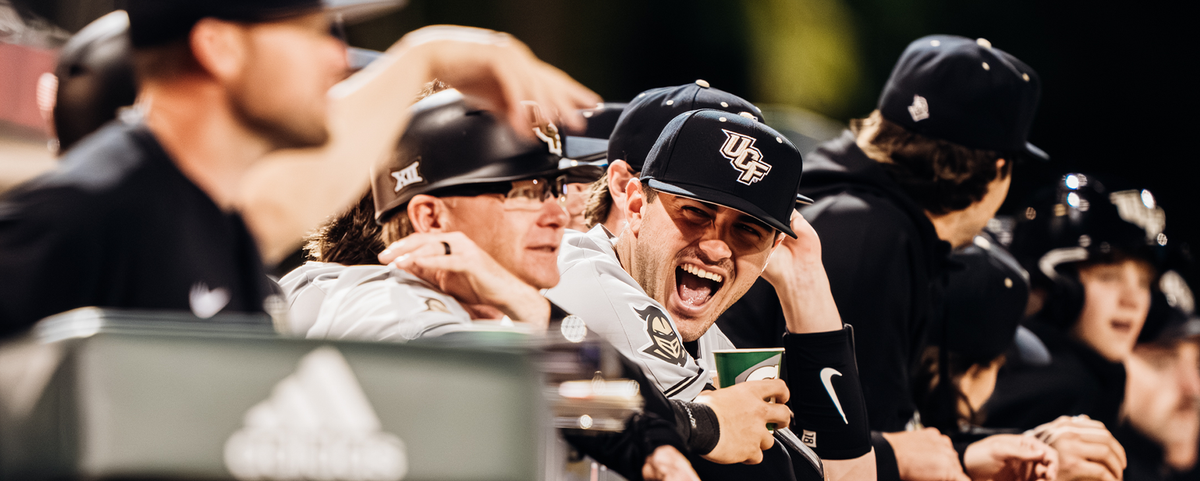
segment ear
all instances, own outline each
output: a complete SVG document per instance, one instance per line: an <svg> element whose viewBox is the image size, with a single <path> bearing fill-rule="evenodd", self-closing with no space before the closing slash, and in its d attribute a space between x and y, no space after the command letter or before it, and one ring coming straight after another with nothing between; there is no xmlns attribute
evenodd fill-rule
<svg viewBox="0 0 1200 481"><path fill-rule="evenodd" d="M626 182L624 195L625 201L624 205L618 205L625 209L627 227L636 237L640 230L640 225L643 219L647 205L646 198L642 191L640 182L636 179L632 178Z"/></svg>
<svg viewBox="0 0 1200 481"><path fill-rule="evenodd" d="M223 83L228 82L240 76L245 59L248 55L244 27L231 22L224 21L209 17L200 20L193 27L189 38L191 49L197 62L205 72Z"/></svg>
<svg viewBox="0 0 1200 481"><path fill-rule="evenodd" d="M614 204L621 205L626 196L625 187L629 180L633 178L631 169L626 161L622 160L616 160L611 164L606 172L610 194L614 200Z"/></svg>
<svg viewBox="0 0 1200 481"><path fill-rule="evenodd" d="M1005 167L1008 162L1005 158L1001 158L996 160L996 164L997 178L1002 178ZM1012 174L1010 170L1009 175Z"/></svg>
<svg viewBox="0 0 1200 481"><path fill-rule="evenodd" d="M449 210L443 200L429 195L416 195L408 202L407 213L412 223L414 231L418 233L441 232L446 232L450 217Z"/></svg>

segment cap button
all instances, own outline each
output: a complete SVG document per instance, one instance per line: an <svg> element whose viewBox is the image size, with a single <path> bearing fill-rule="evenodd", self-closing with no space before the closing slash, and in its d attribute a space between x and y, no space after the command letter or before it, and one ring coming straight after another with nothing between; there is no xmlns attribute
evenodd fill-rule
<svg viewBox="0 0 1200 481"><path fill-rule="evenodd" d="M700 87L705 88L710 88L710 83L702 79L698 79L694 82Z"/></svg>
<svg viewBox="0 0 1200 481"><path fill-rule="evenodd" d="M976 42L980 46L986 48L992 48L992 44L987 39L983 38L978 38Z"/></svg>
<svg viewBox="0 0 1200 481"><path fill-rule="evenodd" d="M1022 76L1022 77L1026 82L1030 81L1030 77L1027 73L1023 73Z"/></svg>

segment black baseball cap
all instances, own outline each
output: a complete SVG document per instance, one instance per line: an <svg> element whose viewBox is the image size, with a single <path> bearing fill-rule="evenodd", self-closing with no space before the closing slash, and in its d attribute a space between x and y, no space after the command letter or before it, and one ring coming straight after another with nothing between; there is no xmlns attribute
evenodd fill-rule
<svg viewBox="0 0 1200 481"><path fill-rule="evenodd" d="M948 273L949 280L944 297L945 301L943 316L931 326L929 338L932 345L938 345L972 363L989 362L1005 352L1014 342L1019 323L1023 319L1030 290L1028 275L1015 259L1004 250L995 239L985 234L976 237L973 244L955 251L950 258L964 268Z"/></svg>
<svg viewBox="0 0 1200 481"><path fill-rule="evenodd" d="M603 169L589 165L563 165L562 142L556 132L551 135L539 134L540 141L522 138L505 120L482 107L483 103L451 89L428 96L411 107L412 117L389 160L372 170L372 189L377 222L385 222L418 194L434 195L445 194L452 189L520 180L565 176L588 182L594 181L603 173Z"/></svg>
<svg viewBox="0 0 1200 481"><path fill-rule="evenodd" d="M647 156L640 178L656 190L716 204L741 211L792 237L797 237L790 227L790 220L797 201L812 202L797 194L803 168L802 156L796 147L778 132L755 119L723 111L695 110L678 115L668 123Z"/></svg>
<svg viewBox="0 0 1200 481"><path fill-rule="evenodd" d="M881 94L878 107L883 117L911 131L925 136L944 140L970 148L1022 154L1045 160L1049 155L1027 141L1039 100L1041 87L1040 78L1034 70L1015 57L993 46L985 39L975 39L946 35L932 35L913 41L902 54Z"/></svg>
<svg viewBox="0 0 1200 481"><path fill-rule="evenodd" d="M360 20L401 6L404 0L124 0L124 9L128 12L130 20L130 40L135 49L162 45L186 37L195 23L204 18L210 17L231 21L252 23L277 21L301 15L323 11L338 15L346 21Z"/></svg>
<svg viewBox="0 0 1200 481"><path fill-rule="evenodd" d="M760 109L740 97L712 87L703 79L679 86L651 89L641 93L624 108L609 137L607 155L609 161L625 160L635 172L643 170L649 152L668 123L682 113L698 109L711 109L750 116L759 122L763 121Z"/></svg>

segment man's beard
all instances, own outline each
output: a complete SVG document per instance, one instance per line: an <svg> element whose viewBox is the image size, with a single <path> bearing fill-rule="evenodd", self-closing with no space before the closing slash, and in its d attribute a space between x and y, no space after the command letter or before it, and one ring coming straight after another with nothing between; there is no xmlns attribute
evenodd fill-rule
<svg viewBox="0 0 1200 481"><path fill-rule="evenodd" d="M308 122L300 116L289 115L285 112L271 112L257 107L260 102L247 97L251 95L239 95L233 103L234 113L244 125L270 144L271 150L292 149L324 146L328 141L330 135L324 118Z"/></svg>

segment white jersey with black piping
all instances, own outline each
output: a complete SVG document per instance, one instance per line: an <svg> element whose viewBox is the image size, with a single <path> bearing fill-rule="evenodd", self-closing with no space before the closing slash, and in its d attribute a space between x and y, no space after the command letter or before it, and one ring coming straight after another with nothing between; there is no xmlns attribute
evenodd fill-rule
<svg viewBox="0 0 1200 481"><path fill-rule="evenodd" d="M583 319L590 330L598 334L639 365L648 378L658 386L664 394L673 399L691 401L710 383L715 371L711 361L713 350L735 348L714 324L698 341L698 360L685 349L674 321L663 306L648 295L644 290L622 267L613 248L614 238L600 225L586 233L568 230L564 237L558 260L561 279L557 286L545 292L546 297L567 311Z"/></svg>

